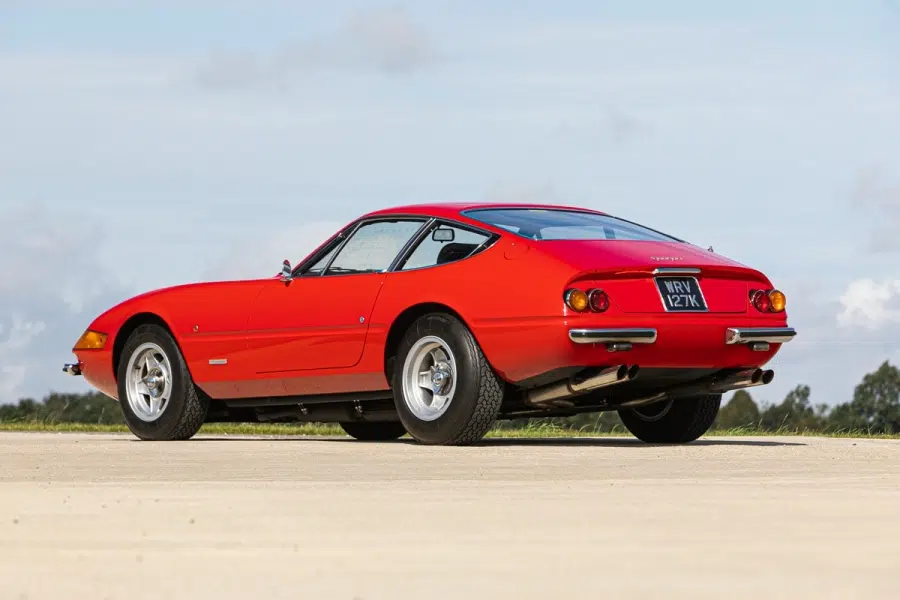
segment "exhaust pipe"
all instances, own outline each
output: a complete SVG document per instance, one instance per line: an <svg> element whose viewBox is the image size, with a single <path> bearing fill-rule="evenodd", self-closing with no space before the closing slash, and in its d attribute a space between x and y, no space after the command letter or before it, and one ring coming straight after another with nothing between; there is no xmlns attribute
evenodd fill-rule
<svg viewBox="0 0 900 600"><path fill-rule="evenodd" d="M720 380L713 382L710 386L710 392L715 393L722 393L734 390L769 384L774 379L774 370L755 369L743 371L727 376Z"/></svg>
<svg viewBox="0 0 900 600"><path fill-rule="evenodd" d="M594 375L584 376L577 376L567 380L532 390L528 391L525 396L525 402L530 405L540 407L553 406L558 403L571 406L572 403L561 399L589 392L594 390L632 380L636 378L640 370L638 365L620 365L602 370Z"/></svg>

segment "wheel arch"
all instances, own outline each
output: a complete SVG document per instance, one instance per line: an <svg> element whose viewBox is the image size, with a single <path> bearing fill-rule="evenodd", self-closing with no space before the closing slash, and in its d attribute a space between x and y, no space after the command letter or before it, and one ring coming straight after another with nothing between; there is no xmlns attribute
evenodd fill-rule
<svg viewBox="0 0 900 600"><path fill-rule="evenodd" d="M448 305L437 302L423 302L407 308L396 317L391 325L385 342L383 363L384 373L387 381L391 383L392 360L396 358L397 349L406 331L415 320L428 313L446 313L460 320L469 330L476 339L475 333L464 317L457 311Z"/></svg>
<svg viewBox="0 0 900 600"><path fill-rule="evenodd" d="M161 327L167 331L172 337L176 345L180 347L172 329L169 325L162 317L155 313L151 312L142 312L131 316L122 325L116 335L113 347L112 358L112 367L114 380L118 383L118 367L124 347L128 339L136 329L144 325L156 325Z"/></svg>

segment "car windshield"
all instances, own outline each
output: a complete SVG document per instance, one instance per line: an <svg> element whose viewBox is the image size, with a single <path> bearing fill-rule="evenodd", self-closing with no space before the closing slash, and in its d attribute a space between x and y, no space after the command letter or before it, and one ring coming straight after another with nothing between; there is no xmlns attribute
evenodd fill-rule
<svg viewBox="0 0 900 600"><path fill-rule="evenodd" d="M607 215L574 210L517 208L503 208L501 209L474 209L464 213L469 217L497 227L505 229L527 238L538 240L624 240L681 242L682 240L624 220Z"/></svg>

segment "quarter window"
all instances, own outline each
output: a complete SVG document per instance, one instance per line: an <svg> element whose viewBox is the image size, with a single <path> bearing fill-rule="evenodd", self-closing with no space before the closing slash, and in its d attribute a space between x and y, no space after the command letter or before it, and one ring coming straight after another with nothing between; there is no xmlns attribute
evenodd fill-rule
<svg viewBox="0 0 900 600"><path fill-rule="evenodd" d="M372 222L361 225L338 253L325 275L351 274L381 272L387 270L407 242L422 227L424 220L401 220Z"/></svg>
<svg viewBox="0 0 900 600"><path fill-rule="evenodd" d="M445 225L441 225L428 234L406 261L401 270L407 270L440 265L464 259L471 255L488 241L490 236L457 227Z"/></svg>

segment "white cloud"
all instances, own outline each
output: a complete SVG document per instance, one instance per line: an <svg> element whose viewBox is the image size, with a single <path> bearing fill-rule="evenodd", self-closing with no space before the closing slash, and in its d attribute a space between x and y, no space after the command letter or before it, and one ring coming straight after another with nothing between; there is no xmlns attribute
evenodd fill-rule
<svg viewBox="0 0 900 600"><path fill-rule="evenodd" d="M900 237L896 234L900 226L900 185L890 179L882 168L868 168L857 174L851 193L852 206L862 209L863 215L870 218L873 233L868 237L867 249L874 253L885 253L900 252Z"/></svg>
<svg viewBox="0 0 900 600"><path fill-rule="evenodd" d="M528 184L500 183L491 187L486 195L486 202L506 203L504 202L550 204L559 202L560 194L553 184Z"/></svg>
<svg viewBox="0 0 900 600"><path fill-rule="evenodd" d="M72 360L71 347L82 331L97 314L128 295L114 275L98 265L98 255L102 250L100 228L83 215L52 213L34 205L0 213L5 233L0 239L0 255L4 256L3 273L0 284L0 403L18 400L21 395L40 398L53 389L84 389L84 382L65 376L61 370L62 364Z"/></svg>
<svg viewBox="0 0 900 600"><path fill-rule="evenodd" d="M4 399L10 399L15 397L17 390L19 390L26 379L27 368L22 365L7 365L0 368L0 403L4 403Z"/></svg>
<svg viewBox="0 0 900 600"><path fill-rule="evenodd" d="M843 310L836 318L841 327L860 326L872 330L876 330L886 326L900 324L900 279L888 280L879 283L871 279L857 279L850 283L840 299Z"/></svg>
<svg viewBox="0 0 900 600"><path fill-rule="evenodd" d="M24 383L27 371L26 365L16 364L21 358L22 351L27 349L32 340L46 329L46 324L40 321L25 321L18 315L12 315L12 324L8 329L0 322L0 373L0 401L11 395Z"/></svg>
<svg viewBox="0 0 900 600"><path fill-rule="evenodd" d="M26 347L33 338L43 332L46 328L46 324L41 321L25 321L18 315L12 315L12 324L7 334L3 325L0 323L0 339L6 334L6 341L0 341L0 358L12 357L12 352ZM0 362L7 362L4 360L0 360Z"/></svg>
<svg viewBox="0 0 900 600"><path fill-rule="evenodd" d="M204 279L220 279L224 280L262 278L274 276L280 272L282 262L286 259L295 265L345 225L335 221L313 221L293 228L280 228L274 231L262 231L255 236L234 242L221 260L216 261L204 274Z"/></svg>
<svg viewBox="0 0 900 600"><path fill-rule="evenodd" d="M283 44L270 58L264 58L251 52L217 52L198 70L197 79L202 86L216 89L249 87L261 84L284 85L292 75L318 69L359 70L397 74L410 73L430 64L439 57L427 34L402 9L388 9L355 13L344 26L329 36L318 39L294 41Z"/></svg>

